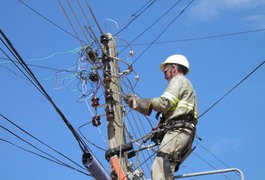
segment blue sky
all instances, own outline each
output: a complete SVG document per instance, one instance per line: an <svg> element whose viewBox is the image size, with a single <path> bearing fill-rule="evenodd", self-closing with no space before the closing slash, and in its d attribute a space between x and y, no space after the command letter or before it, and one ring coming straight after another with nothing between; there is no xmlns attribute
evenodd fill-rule
<svg viewBox="0 0 265 180"><path fill-rule="evenodd" d="M241 169L245 175L245 179L262 180L265 169L264 142L265 110L264 86L265 69L264 64L260 67L229 94L205 114L203 113L263 62L265 58L264 44L265 38L265 0L217 0L195 1L173 22L173 20L190 1L182 1L166 15L145 32L148 27L159 19L177 1L170 0L166 1L156 1L145 11L138 16L130 25L117 35L116 40L118 52L122 50L126 44L133 42L130 47L135 56L130 56L130 48L126 49L117 56L121 61L121 70L124 66L124 62L135 62L133 66L136 73L140 78L134 90L139 95L146 98L159 97L163 92L167 84L159 68L159 64L169 56L178 53L186 55L190 62L191 68L188 78L192 81L197 93L199 101L199 115L204 114L199 119L197 135L202 138L201 143L197 138L194 143L195 151L183 164L177 174L183 174L231 167ZM32 70L57 105L76 129L86 123L90 122L95 113L93 108L89 107L84 99L80 99L82 92L80 81L76 76L79 55L76 49L81 48L78 40L64 31L74 33L57 1L41 1L25 0L24 2L54 23L54 25L35 13L18 0L2 1L0 9L1 20L0 27ZM1 114L5 116L36 137L81 164L82 152L70 131L50 104L7 58L4 54L0 51ZM81 173L56 164L22 150L1 140L0 144L1 152L1 179L91 179ZM103 32L115 33L134 18L134 14L149 1L104 1L88 1ZM46 152L71 165L71 163L46 147L24 134L11 124L1 118L0 123L0 138L31 151L42 153L15 137L5 129L9 130ZM106 119L101 117L102 125L97 128L90 124L83 127L82 131L86 138L103 148L107 148L107 138ZM144 116L136 116L137 121L126 120L127 124L135 124L144 127L144 132L149 132L151 128ZM106 169L110 169L103 152L88 142L90 148ZM191 179L241 179L236 175L230 172L227 176L217 175L198 177ZM86 41L66 2L61 1L82 40ZM69 1L75 10L82 26L87 24L75 1ZM92 29L99 39L99 31L87 9L85 9ZM151 166L151 160L144 168L147 178L151 178L147 168ZM127 76L131 82L135 83L134 73ZM152 124L156 124L154 112L150 117ZM2 42L0 47L8 53ZM87 91L93 90L88 83ZM86 1L80 1L84 8ZM105 103L101 94L101 104ZM147 44L154 42L149 48ZM130 91L124 87L125 93ZM142 35L134 41L141 33Z"/></svg>

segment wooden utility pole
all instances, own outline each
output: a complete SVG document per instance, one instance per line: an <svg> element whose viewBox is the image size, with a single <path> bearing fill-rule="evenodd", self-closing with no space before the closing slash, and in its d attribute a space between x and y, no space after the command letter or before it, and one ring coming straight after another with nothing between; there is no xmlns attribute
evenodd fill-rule
<svg viewBox="0 0 265 180"><path fill-rule="evenodd" d="M104 76L106 109L105 108L108 124L107 122L109 150L110 149L118 148L125 144L126 140L125 139L123 121L123 111L121 91L120 83L119 70L117 56L116 44L113 37L109 32L105 35L101 36L101 42L104 46L103 51L102 61L104 66L103 74ZM120 153L118 155L120 163L122 169L125 174L127 173L127 162L128 158L126 153Z"/></svg>

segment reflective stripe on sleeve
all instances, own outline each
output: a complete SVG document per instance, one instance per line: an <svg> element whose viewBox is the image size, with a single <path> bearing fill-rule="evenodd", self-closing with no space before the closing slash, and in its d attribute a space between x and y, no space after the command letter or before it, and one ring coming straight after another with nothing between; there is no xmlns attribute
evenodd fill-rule
<svg viewBox="0 0 265 180"><path fill-rule="evenodd" d="M198 114L195 110L194 112L194 105L190 103L189 103L186 101L181 100L181 101L178 102L174 108L172 108L172 110L176 110L176 109L181 107L189 110L193 111L194 115L194 118L197 119L198 118Z"/></svg>
<svg viewBox="0 0 265 180"><path fill-rule="evenodd" d="M177 109L178 108L182 108L180 107L187 109L191 111L193 111L194 115L194 117L197 121L198 117L198 113L195 111L194 110L194 104L192 104L186 101L182 100L180 100L175 96L168 92L165 92L160 96L163 97L169 100L174 105L173 108L170 109L173 110L173 111Z"/></svg>
<svg viewBox="0 0 265 180"><path fill-rule="evenodd" d="M169 100L175 105L179 102L179 99L170 93L166 92L165 91L161 97L164 97Z"/></svg>
<svg viewBox="0 0 265 180"><path fill-rule="evenodd" d="M186 108L190 110L193 110L194 106L193 104L189 103L186 101L179 101L178 104L177 108L178 107L182 107Z"/></svg>
<svg viewBox="0 0 265 180"><path fill-rule="evenodd" d="M194 117L197 121L198 117L198 113L196 112L194 112Z"/></svg>

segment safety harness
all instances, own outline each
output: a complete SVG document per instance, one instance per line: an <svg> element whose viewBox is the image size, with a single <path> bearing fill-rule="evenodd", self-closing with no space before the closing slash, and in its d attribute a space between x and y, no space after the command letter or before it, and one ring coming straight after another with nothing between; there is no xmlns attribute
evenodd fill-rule
<svg viewBox="0 0 265 180"><path fill-rule="evenodd" d="M168 131L172 131L179 130L183 132L189 133L191 132L189 141L186 146L182 152L182 153L178 152L172 153L167 153L160 151L157 152L157 157L161 157L165 160L163 165L166 173L170 176L172 175L170 164L176 164L175 168L175 172L179 169L179 165L189 156L194 149L193 147L192 149L192 143L194 139L196 130L195 126L196 122L193 117L194 117L193 114L188 114L190 115L181 116L175 119L167 120L168 121L164 122L163 115L160 119L160 122L157 128L161 130L159 130L155 132L152 138L151 136L151 141L152 141L158 145L161 144L162 141L165 135ZM160 113L157 113L156 118L160 117ZM189 132L186 131L189 130Z"/></svg>
<svg viewBox="0 0 265 180"><path fill-rule="evenodd" d="M171 168L171 164L177 165L175 167L175 171L177 171L179 167L180 164L189 156L194 149L194 147L192 150L192 143L195 136L195 133L196 129L193 121L192 120L194 116L192 115L188 115L186 116L181 116L176 119L166 120L168 121L164 122L163 115L160 119L160 122L157 127L152 130L152 132L140 138L130 142L124 145L116 147L117 148L109 149L105 154L105 158L109 161L110 161L112 157L116 155L118 156L123 153L127 152L128 158L130 158L136 155L138 155L137 153L143 150L151 148L157 145L160 145L164 137L167 132L172 131L178 130L184 132L191 134L190 137L189 141L186 146L182 152L167 153L160 151L157 152L156 156L158 157L162 157L164 160L164 164L163 164L165 172L165 174L166 172L168 177L172 176ZM133 150L133 143L139 141L139 140L143 140L139 147L138 151ZM150 138L154 143L149 146L143 147L141 145L149 140ZM160 118L159 117L159 113L158 112L156 117Z"/></svg>

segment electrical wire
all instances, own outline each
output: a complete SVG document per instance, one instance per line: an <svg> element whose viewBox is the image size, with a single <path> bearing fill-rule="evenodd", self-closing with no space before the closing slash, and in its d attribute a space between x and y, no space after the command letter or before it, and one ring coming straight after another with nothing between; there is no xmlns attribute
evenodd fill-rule
<svg viewBox="0 0 265 180"><path fill-rule="evenodd" d="M94 114L91 109L87 101L87 98L85 98L85 101L86 105L90 112L92 116L93 118L94 116ZM99 133L101 138L102 138L102 139L105 145L106 144L107 144L105 139L103 135L102 137L102 134L98 126L97 128ZM83 91L83 93L84 93L84 92ZM93 92L93 94L94 94L94 93Z"/></svg>
<svg viewBox="0 0 265 180"><path fill-rule="evenodd" d="M32 147L38 151L50 157L50 158L47 159L54 161L52 162L58 162L56 163L67 167L73 167L63 162L57 158L51 155L46 152L45 152L37 147L31 143L27 141L10 130L5 127L1 125L0 124L0 128L1 128L8 132L25 143ZM53 159L55 160L52 160Z"/></svg>
<svg viewBox="0 0 265 180"><path fill-rule="evenodd" d="M133 120L134 124L133 127L130 122L131 128L132 129L136 128L137 130L137 132L141 138L143 136L142 131L140 129L140 127L139 127L135 117L133 113L131 111L131 116ZM151 159L151 155L150 157L148 153L149 158L146 158L145 154L142 154L143 158L147 163L148 159ZM141 165L137 167L137 169L143 165L145 164L139 164ZM128 119L128 122L132 121ZM129 118L128 115L127 118ZM136 134L135 137L137 137ZM148 169L150 169L149 166Z"/></svg>
<svg viewBox="0 0 265 180"><path fill-rule="evenodd" d="M93 41L93 42L97 42L97 39L95 35L94 38L93 37L92 33L93 34L95 34L92 29L87 16L86 15L85 11L84 10L79 1L80 0L76 0L77 4L78 4L79 8L81 11L84 17L89 28L88 28L85 26L84 27L88 33L90 37L90 38L94 40ZM89 33L88 29L91 31Z"/></svg>
<svg viewBox="0 0 265 180"><path fill-rule="evenodd" d="M184 11L183 10L183 12L184 12Z"/></svg>
<svg viewBox="0 0 265 180"><path fill-rule="evenodd" d="M187 41L199 40L204 39L216 38L218 37L229 36L242 34L244 33L239 33L237 34L233 33L231 34L219 35L204 37L196 38L192 38L180 40L170 41L164 41L167 43L172 42ZM150 44L149 44L150 46L154 44L163 43L165 42L154 42L154 41ZM229 91L228 94L227 94L223 97L220 99L219 99L217 103L212 106L214 106L221 101L224 97L230 93ZM211 105L210 109L208 109L200 116L199 117L199 118L206 113L212 108L213 108ZM246 32L249 33L253 33L251 32ZM133 63L134 64L136 61L133 62ZM157 40L159 38L158 36ZM264 63L263 61L262 65ZM238 86L240 84L239 82ZM233 91L233 89L230 90ZM257 32L256 30L255 32Z"/></svg>
<svg viewBox="0 0 265 180"><path fill-rule="evenodd" d="M89 43L89 40L85 32L84 31L84 30L81 25L76 15L76 14L71 5L69 2L69 0L66 0L67 3L69 8L70 8L71 11L74 16L75 19L78 25L82 32L88 43Z"/></svg>
<svg viewBox="0 0 265 180"><path fill-rule="evenodd" d="M144 125L143 126L143 122L140 120L140 122L141 126L144 131L144 134L148 134L148 133ZM139 113L135 114L137 115L138 119L140 119L140 115ZM148 156L150 157L149 151L147 151ZM154 129L153 128L151 125L150 128L150 129ZM151 124L149 123L150 126ZM144 142L144 144L145 144L145 143ZM150 167L149 168L150 170Z"/></svg>
<svg viewBox="0 0 265 180"><path fill-rule="evenodd" d="M45 143L31 134L29 132L22 128L11 120L7 118L7 117L2 114L0 114L1 117L8 122L20 130L26 134L40 143L44 145L53 151L62 156L79 167L85 170L85 168L81 166L71 159L62 153L48 145L49 144Z"/></svg>
<svg viewBox="0 0 265 180"><path fill-rule="evenodd" d="M57 1L59 4L63 12L71 27L74 32L76 37L79 37L77 39L78 39L81 46L82 47L84 47L83 42L81 41L79 36L78 35L78 34L71 21L64 8L60 0L57 0ZM86 44L85 42L84 44Z"/></svg>
<svg viewBox="0 0 265 180"><path fill-rule="evenodd" d="M253 70L245 77L237 84L221 98L217 101L209 108L205 111L204 112L198 119L208 112L210 110L218 103L222 100L230 93L236 88L243 82L248 78L258 69L265 63L265 60L262 62ZM205 160L202 160L208 163L207 164L215 169L216 169L215 167ZM222 160L221 162L219 158L215 158L222 163L224 162ZM147 161L145 159L145 161L141 163L141 165ZM154 154L149 157L151 157L156 153L156 151ZM199 157L197 154L195 155ZM158 148L160 149L163 147ZM200 159L202 159L201 156ZM227 175L226 177L228 178ZM215 155L214 157L216 157ZM170 143L170 140L169 141ZM226 164L225 165L226 167Z"/></svg>
<svg viewBox="0 0 265 180"><path fill-rule="evenodd" d="M198 119L204 115L210 110L217 104L222 100L229 94L234 90L243 82L248 78L257 70L265 63L265 60L262 62L253 70L245 77L230 90L223 96L218 100L211 106L205 111L204 112L203 114L198 117ZM224 162L222 161L218 158L215 157L217 156L214 156L216 159L222 163ZM211 166L210 163L206 161L208 165L210 165L210 166L215 168L216 169L212 164ZM226 164L223 165L227 166ZM196 156L198 156L197 153ZM200 159L202 159L201 156ZM212 154L211 152L210 154ZM203 161L205 161L204 159Z"/></svg>
<svg viewBox="0 0 265 180"><path fill-rule="evenodd" d="M17 64L12 61L12 60L5 51L1 48L0 49L4 54L5 55L7 55L5 56L13 62L13 63L27 79L28 80L29 80L38 91L45 96L45 95L39 88L28 76ZM0 40L3 42L2 38L0 36ZM5 45L7 46L6 43Z"/></svg>
<svg viewBox="0 0 265 180"><path fill-rule="evenodd" d="M107 150L97 145L85 137L81 130L81 128L91 123L91 122L92 121L88 122L78 127L79 134L80 133L83 137L83 138L87 140L88 142L89 143L100 150L104 151L105 153Z"/></svg>
<svg viewBox="0 0 265 180"><path fill-rule="evenodd" d="M205 147L200 143L199 142L195 140L196 143L203 149L212 156L218 161L222 164L227 168L232 168L230 166L226 164L226 163L213 153ZM240 175L238 173L234 172L236 175L240 177ZM200 158L197 154L195 155L201 159L201 156ZM204 159L203 161L205 161ZM207 163L208 165L208 162Z"/></svg>
<svg viewBox="0 0 265 180"><path fill-rule="evenodd" d="M27 70L28 73L32 78L36 84L41 90L41 91L54 108L65 124L71 132L72 134L75 138L79 146L83 153L87 153L89 152L94 156L91 150L73 127L62 112L54 102L52 99L40 83L35 76L28 66L26 64L14 47L12 44L2 31L1 29L1 34L5 39L11 50L10 52L15 54L23 68ZM103 169L104 167L104 165L103 167L100 161L99 163Z"/></svg>
<svg viewBox="0 0 265 180"><path fill-rule="evenodd" d="M135 168L137 169L143 165L144 164L156 154L157 154L157 152L169 143L175 138L177 138L175 137L179 135L178 133L177 135L168 140L164 145L159 147L158 150L154 151L150 156L150 157L146 159ZM217 169L217 168L207 161L203 159L203 158L196 154L196 156L197 156L202 160L208 164L210 166L215 169ZM224 175L227 179L231 179L230 178L223 174L221 175Z"/></svg>
<svg viewBox="0 0 265 180"><path fill-rule="evenodd" d="M7 143L20 149L27 152L35 155L51 162L65 167L69 168L85 175L90 176L91 176L91 175L75 168L69 165L60 163L50 158L44 156L40 154L24 148L9 141L5 139L1 138L0 137L0 141L6 142Z"/></svg>
<svg viewBox="0 0 265 180"><path fill-rule="evenodd" d="M70 50L68 50L64 52L55 52L52 54L46 57L41 58L27 59L25 60L28 62L39 61L48 60L57 55L64 54L72 54L77 53L80 49L78 46L77 48ZM0 64L10 63L10 61L2 61L4 62L0 62ZM10 59L6 59L4 60L8 60ZM0 58L1 60L1 56ZM3 57L2 59L4 59Z"/></svg>
<svg viewBox="0 0 265 180"><path fill-rule="evenodd" d="M154 22L140 34L129 43L130 44L126 46L124 46L126 47L122 49L119 53L120 54L130 45L131 46L133 42L134 42L139 38L150 29L157 23L172 10L182 1L180 0L179 0L172 6Z"/></svg>
<svg viewBox="0 0 265 180"><path fill-rule="evenodd" d="M7 43L12 51L9 51L17 57L20 63L27 72L29 74L36 84L36 85L40 91L52 105L61 118L67 126L70 131L71 131L78 143L80 148L84 152L88 151L89 149L85 143L75 130L62 112L57 106L49 95L37 79L33 73L16 50L12 44L2 31L1 29L0 32L3 37L4 37Z"/></svg>
<svg viewBox="0 0 265 180"><path fill-rule="evenodd" d="M34 9L30 6L21 0L18 0L18 1L28 8L35 13L50 23L63 31L73 37L79 41L83 42L84 44L85 42L83 40L79 39L80 38L76 36L68 31L62 27L58 25L54 22L43 15L36 10Z"/></svg>
<svg viewBox="0 0 265 180"><path fill-rule="evenodd" d="M198 153L193 152L194 155L198 157L198 158L204 162L209 166L216 170L217 170L217 168L207 161L197 154ZM225 174L222 173L222 175L226 177L227 179L231 180L231 178L230 178Z"/></svg>
<svg viewBox="0 0 265 180"><path fill-rule="evenodd" d="M85 19L88 26L90 26L90 24L85 12L84 11L79 1L80 0L75 0L77 3L79 7L79 8L81 11Z"/></svg>
<svg viewBox="0 0 265 180"><path fill-rule="evenodd" d="M27 80L33 84L37 89L39 89L40 93L42 93L41 91L31 79L24 73L26 72L23 72L21 68L16 65L16 64L20 64L21 63L13 59L11 59L9 55L7 55L7 54L1 47L0 49L3 53L3 54L7 56L7 57L8 58L0 57L0 59L10 60L8 61L11 62L22 72L22 74L27 78L25 78L22 76L21 76L15 72L10 69L6 67L1 67L6 69L8 70L14 74L15 75L25 80ZM29 66L36 67L49 70L64 72L72 73L73 75L67 78L73 79L71 78L76 76L76 74L74 74L73 73L75 73L75 71L65 70L53 68L36 65L28 64L26 65ZM47 79L47 78L43 80L50 80L49 78ZM44 93L43 95L45 96ZM57 87L56 89L58 89ZM1 40L2 42L2 39Z"/></svg>
<svg viewBox="0 0 265 180"><path fill-rule="evenodd" d="M137 11L130 16L134 17L138 17L149 8L150 8L150 6L154 4L155 1L156 3L156 0L149 0L148 2L143 5L140 9L136 10ZM139 11L140 13L137 15L137 14Z"/></svg>
<svg viewBox="0 0 265 180"><path fill-rule="evenodd" d="M189 38L179 39L175 40L161 41L153 42L153 44L163 44L170 43L183 42L194 41L210 39L223 37L234 36L246 34L253 33L261 32L265 31L265 28L260 28L262 29L257 29L244 31L234 32L221 34L206 36L197 37ZM149 45L152 43L139 43L135 44L130 44L133 46L138 46Z"/></svg>
<svg viewBox="0 0 265 180"><path fill-rule="evenodd" d="M195 0L191 0L183 9L173 20L169 23L163 31L159 33L159 35L151 42L152 43L148 45L133 62L132 65L136 63L143 55L153 44L156 40L160 38L173 23L182 15L185 11L194 1Z"/></svg>
<svg viewBox="0 0 265 180"><path fill-rule="evenodd" d="M198 119L200 118L213 108L221 101L233 91L241 84L247 79L256 71L263 65L264 65L265 61L265 60L262 62L256 67L248 74L240 81L234 86L226 93L214 103L201 114L198 118Z"/></svg>
<svg viewBox="0 0 265 180"><path fill-rule="evenodd" d="M63 69L51 68L51 67L36 65L27 63L26 62L27 66L35 67L48 70L57 71L61 71L71 73L75 73L77 72ZM13 63L19 64L19 62L13 59L6 58L2 57L0 57L0 59L9 60L11 62L15 62Z"/></svg>
<svg viewBox="0 0 265 180"><path fill-rule="evenodd" d="M87 7L89 10L97 26L99 30L101 35L103 35L104 34L101 28L100 27L98 22L92 10L92 9L87 0L85 0L85 2L87 6Z"/></svg>
<svg viewBox="0 0 265 180"><path fill-rule="evenodd" d="M129 22L121 29L116 33L115 34L114 36L116 36L122 32L123 30L127 29L129 25L133 23L138 17L148 9L157 1L155 0L151 0L149 1L141 7L141 8L131 15L132 18L133 16L133 19ZM136 13L140 12L139 13L139 14Z"/></svg>
<svg viewBox="0 0 265 180"><path fill-rule="evenodd" d="M12 51L13 46L12 45L7 38L1 29L0 30L0 34L3 36L4 40L0 37L0 39L5 46L12 55L19 61L19 57L20 58L18 54L16 52ZM21 68L19 68L14 62L13 64L27 77L30 81L30 77L29 77L25 74L26 73L22 71ZM32 77L31 74L29 74L29 71L23 64L21 65L22 67L29 75L30 76ZM11 59L3 49L1 47L1 51L6 55L7 59L8 57L11 61Z"/></svg>
<svg viewBox="0 0 265 180"><path fill-rule="evenodd" d="M195 140L196 143L202 148L210 154L216 159L224 165L225 167L230 168L230 166L229 166L222 160L213 153L210 151L200 143L199 142Z"/></svg>
<svg viewBox="0 0 265 180"><path fill-rule="evenodd" d="M128 115L126 115L126 119L128 119L128 122L130 126L130 128L127 128L125 127L126 132L128 137L132 140L132 136L133 137L129 132L129 129L132 129L132 131L134 135L134 137L137 137L136 132L135 134L134 127L135 129L135 126L138 131L138 135L139 133L141 137L142 135L142 130L141 132L140 128L141 125L141 129L145 130L144 131L143 133L146 134L146 130L144 125L143 125L141 120L140 119L140 117L138 113L136 114L138 119L140 120L137 121L140 122L140 125L139 127L138 124L136 121L136 119L132 113L132 111L129 111L134 121L134 125L132 126L131 122ZM135 95L134 88L135 88L130 81L127 76L129 74L125 74L121 76L124 80L128 81L129 85L124 84L127 89L129 92L133 92ZM148 150L146 154L144 152L140 155L144 158L142 159L147 159L146 156L146 155L149 156L150 157L149 151ZM136 153L136 157L138 163L139 160L139 153ZM148 164L146 164L148 170L149 168L150 170L150 165ZM123 90L121 87L122 94L124 94ZM120 82L124 83L123 81ZM146 162L148 163L150 161ZM141 147L140 145L139 148ZM140 168L139 170L141 171Z"/></svg>
<svg viewBox="0 0 265 180"><path fill-rule="evenodd" d="M248 74L238 83L223 96L218 100L211 106L205 111L204 112L198 119L208 112L210 110L222 100L229 94L234 90L242 83L248 78L263 65L264 65L265 61L265 60L263 61ZM223 161L219 158L218 158L214 155L212 154L214 153L210 153L208 149L207 152L214 156L214 157L224 165L227 167L229 166L223 162L225 161ZM210 166L215 168L216 169L215 167L208 162L206 161L209 166L210 164ZM144 162L139 165L141 165L147 161L146 159ZM150 158L154 155L152 155L148 158ZM226 176L226 178L230 178L228 177ZM200 159L202 159L201 156ZM198 156L197 153L196 155ZM201 144L200 146L202 146ZM205 147L204 149L206 149ZM203 161L205 161L204 159Z"/></svg>
<svg viewBox="0 0 265 180"><path fill-rule="evenodd" d="M165 30L161 32L157 38L152 42L154 42L166 31L173 22L178 18L179 18L179 16L183 13L185 13L183 12L187 9L186 8L190 6L190 4L194 1L190 1L190 3L181 11L177 17L172 20L174 21L171 21L171 22L167 27L166 29L165 27ZM142 57L140 56L144 53L140 54L140 55L132 64L134 64L137 60L139 57ZM152 156L149 155L149 160ZM142 165L138 166L139 167ZM178 2L180 2L179 0ZM145 52L144 50L143 52Z"/></svg>
<svg viewBox="0 0 265 180"><path fill-rule="evenodd" d="M41 13L34 9L29 5L21 0L19 0L19 2L32 11L38 15L42 18L50 23L63 31L73 37L79 41L80 41L85 44L86 44L86 42L82 40L77 36L68 31L51 20L45 16L41 14ZM86 0L86 2L87 6L93 17L97 25L97 26L100 30L101 34L104 34L99 25L97 20L96 19L96 18L90 6ZM145 10L140 13L140 14L144 12L147 8L145 8ZM92 30L90 26L89 25L89 29ZM88 21L86 17L87 23ZM78 0L76 1L80 2ZM139 15L136 16L139 17ZM153 0L155 1L157 0ZM153 5L153 2L152 3Z"/></svg>
<svg viewBox="0 0 265 180"><path fill-rule="evenodd" d="M25 78L25 77L18 74L14 71L9 68L5 67L1 67L0 65L0 68L2 68L7 70L14 74L16 76L24 80L29 80Z"/></svg>

